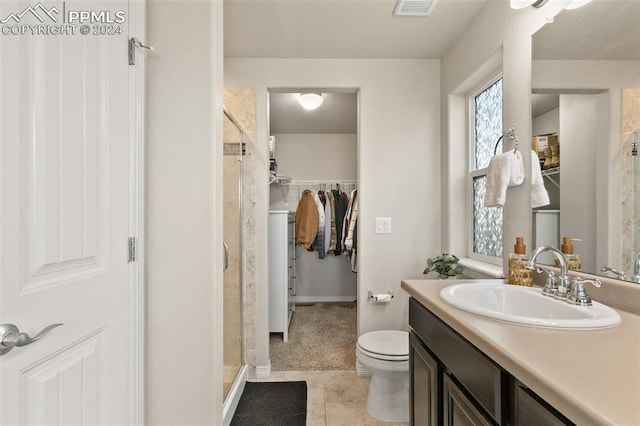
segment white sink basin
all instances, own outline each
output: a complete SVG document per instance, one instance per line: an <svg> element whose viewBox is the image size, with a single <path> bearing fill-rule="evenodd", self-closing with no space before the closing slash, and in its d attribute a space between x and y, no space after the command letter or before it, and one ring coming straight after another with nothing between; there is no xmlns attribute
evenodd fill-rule
<svg viewBox="0 0 640 426"><path fill-rule="evenodd" d="M541 294L541 289L513 285L490 283L475 283L471 284L459 284L446 287L440 293L440 297L448 303L460 309L473 313L505 321L534 326L577 329L610 327L619 324L621 320L619 314L610 307L594 301L592 306L584 307L573 305Z"/></svg>

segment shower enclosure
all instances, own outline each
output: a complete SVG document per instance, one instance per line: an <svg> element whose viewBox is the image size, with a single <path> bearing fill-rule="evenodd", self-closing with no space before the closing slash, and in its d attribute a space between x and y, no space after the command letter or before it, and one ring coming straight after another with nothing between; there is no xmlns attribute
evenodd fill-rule
<svg viewBox="0 0 640 426"><path fill-rule="evenodd" d="M224 259L223 288L224 298L224 347L223 351L224 371L223 390L226 408L235 397L239 385L241 393L243 383L239 384L244 365L243 354L243 273L245 246L243 203L245 194L243 186L244 178L244 160L247 137L243 129L229 112L225 108L223 122L223 151L224 155L223 164L223 233L225 254Z"/></svg>
<svg viewBox="0 0 640 426"><path fill-rule="evenodd" d="M621 154L623 159L622 200L623 215L622 236L623 247L622 258L622 268L626 275L627 279L640 283L640 276L637 265L640 260L640 160L639 154L640 146L640 89L623 89Z"/></svg>

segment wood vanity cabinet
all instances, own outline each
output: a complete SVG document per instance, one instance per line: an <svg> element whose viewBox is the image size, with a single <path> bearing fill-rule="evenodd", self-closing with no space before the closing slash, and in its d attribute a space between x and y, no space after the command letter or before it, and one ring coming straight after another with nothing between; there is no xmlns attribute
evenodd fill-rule
<svg viewBox="0 0 640 426"><path fill-rule="evenodd" d="M410 344L410 424L415 426L502 425L524 426L557 425L573 425L570 421L456 332L412 297L409 304Z"/></svg>

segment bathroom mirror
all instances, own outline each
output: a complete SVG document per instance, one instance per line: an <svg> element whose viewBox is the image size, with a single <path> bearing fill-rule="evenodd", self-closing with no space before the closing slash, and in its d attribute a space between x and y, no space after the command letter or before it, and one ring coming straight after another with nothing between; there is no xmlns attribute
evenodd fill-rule
<svg viewBox="0 0 640 426"><path fill-rule="evenodd" d="M582 8L564 11L535 34L532 41L532 136L557 134L559 142L559 162L551 155L554 168L542 171L552 204L534 210L532 214L533 246L552 245L559 248L563 236L583 240L573 242L574 252L580 255L582 272L617 277L614 272L602 272L601 267L609 267L625 274L624 280L634 281L634 262L639 252L636 207L633 202L636 177L633 173L632 143L634 138L632 130L640 127L640 111L633 111L634 102L629 99L635 92L625 89L640 89L640 2L631 0L594 0Z"/></svg>

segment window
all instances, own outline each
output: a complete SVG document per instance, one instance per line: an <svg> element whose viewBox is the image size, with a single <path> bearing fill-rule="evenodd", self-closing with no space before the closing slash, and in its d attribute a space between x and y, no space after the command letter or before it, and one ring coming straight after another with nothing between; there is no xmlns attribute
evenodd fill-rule
<svg viewBox="0 0 640 426"><path fill-rule="evenodd" d="M471 201L469 212L472 234L469 239L469 257L494 263L501 263L503 252L503 213L502 208L485 208L483 203L486 190L486 177L488 164L494 153L495 145L502 133L502 78L487 85L470 97L471 125L472 130L470 152L472 156L470 163L469 182ZM502 141L497 148L497 153L502 151Z"/></svg>

